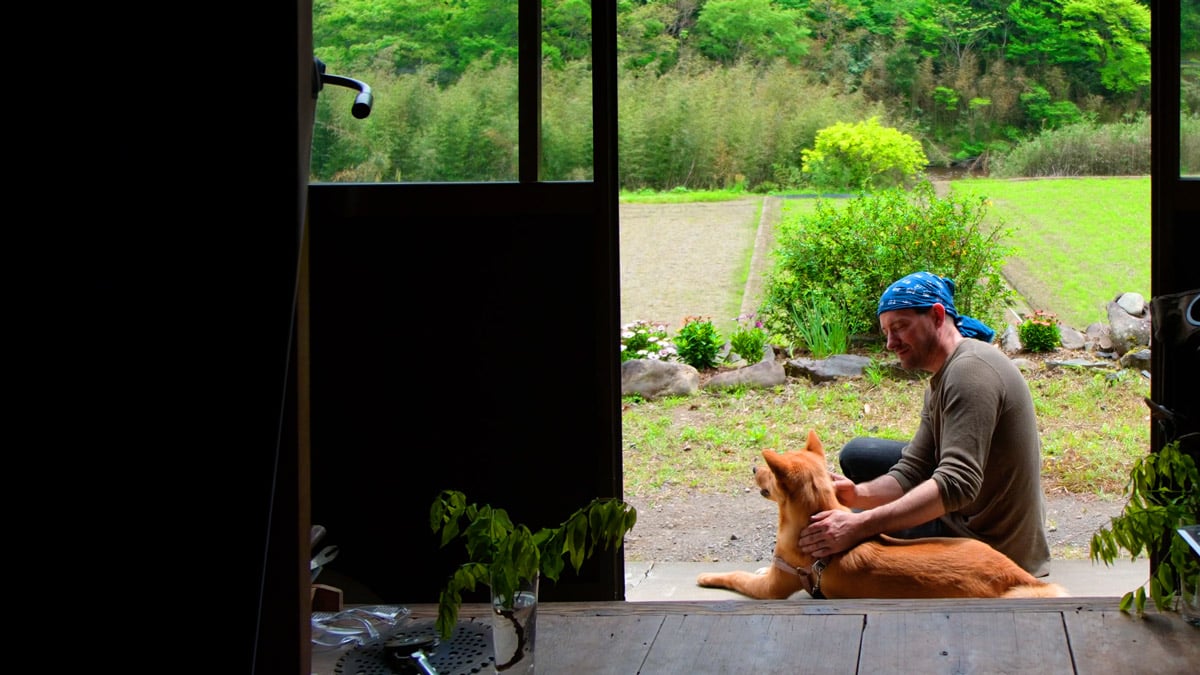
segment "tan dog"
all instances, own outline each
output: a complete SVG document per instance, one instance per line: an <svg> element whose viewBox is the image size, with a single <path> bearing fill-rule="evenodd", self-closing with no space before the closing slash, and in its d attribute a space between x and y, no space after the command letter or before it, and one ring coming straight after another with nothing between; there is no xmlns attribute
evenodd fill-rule
<svg viewBox="0 0 1200 675"><path fill-rule="evenodd" d="M780 454L772 450L762 451L767 466L754 468L755 480L763 496L779 503L779 518L774 565L757 572L742 571L700 574L697 579L699 586L731 589L755 599L784 599L801 589L818 598L1066 597L1068 593L1059 585L1042 582L984 542L975 539L943 537L906 540L883 535L873 537L844 552L819 561L799 550L799 535L815 513L832 509L850 510L837 501L820 439L810 430L805 449Z"/></svg>

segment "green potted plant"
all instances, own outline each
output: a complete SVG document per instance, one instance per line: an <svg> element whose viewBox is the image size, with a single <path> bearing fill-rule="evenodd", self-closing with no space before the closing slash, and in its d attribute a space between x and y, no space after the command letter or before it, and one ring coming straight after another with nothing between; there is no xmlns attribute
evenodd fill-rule
<svg viewBox="0 0 1200 675"><path fill-rule="evenodd" d="M576 573L601 543L604 548L621 544L624 536L636 524L637 510L618 499L596 499L572 514L557 527L539 529L536 533L523 524L514 524L505 510L486 505L468 504L465 495L459 491L443 490L432 503L430 514L431 529L440 535L442 547L459 538L464 539L468 561L456 569L439 596L439 607L436 629L444 640L453 634L464 591L472 591L480 583L489 586L495 603L502 603L509 612L521 586L542 577L556 582L568 559Z"/></svg>
<svg viewBox="0 0 1200 675"><path fill-rule="evenodd" d="M1089 548L1092 561L1100 560L1109 565L1125 550L1134 559L1143 553L1158 553L1158 563L1148 582L1122 596L1119 607L1123 612L1133 608L1140 616L1144 611L1148 584L1150 597L1159 611L1174 609L1182 593L1186 601L1195 602L1200 573L1200 564L1185 540L1176 534L1177 528L1196 524L1200 511L1200 476L1195 459L1184 450L1178 438L1165 444L1159 451L1140 458L1132 468L1127 486L1128 502L1123 511L1092 537Z"/></svg>

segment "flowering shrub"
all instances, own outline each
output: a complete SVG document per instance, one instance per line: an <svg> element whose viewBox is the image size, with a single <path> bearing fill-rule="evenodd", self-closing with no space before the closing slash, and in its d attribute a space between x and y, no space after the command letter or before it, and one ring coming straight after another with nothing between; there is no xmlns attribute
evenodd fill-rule
<svg viewBox="0 0 1200 675"><path fill-rule="evenodd" d="M1061 343L1061 334L1057 323L1055 314L1042 310L1036 310L1018 327L1018 335L1022 345L1026 350L1034 352L1047 352L1056 349Z"/></svg>
<svg viewBox="0 0 1200 675"><path fill-rule="evenodd" d="M750 364L758 363L762 359L767 338L762 322L757 320L753 314L748 316L738 317L737 324L730 339L731 351L738 354Z"/></svg>
<svg viewBox="0 0 1200 675"><path fill-rule="evenodd" d="M670 339L665 325L653 325L645 321L638 320L623 326L621 336L621 362L636 359L668 360L676 354L676 349Z"/></svg>
<svg viewBox="0 0 1200 675"><path fill-rule="evenodd" d="M675 348L681 360L697 369L707 369L715 366L717 355L723 345L722 339L708 317L689 316L684 319L684 324L674 339Z"/></svg>

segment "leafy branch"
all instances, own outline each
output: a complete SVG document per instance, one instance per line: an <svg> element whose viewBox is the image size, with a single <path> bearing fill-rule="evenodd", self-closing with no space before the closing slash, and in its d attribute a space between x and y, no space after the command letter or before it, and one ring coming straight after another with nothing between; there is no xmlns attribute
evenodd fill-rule
<svg viewBox="0 0 1200 675"><path fill-rule="evenodd" d="M456 539L464 539L469 561L455 570L440 595L436 628L443 639L449 639L456 624L463 592L475 590L478 583L490 586L493 595L502 598L510 608L521 581L531 581L538 574L556 582L568 560L576 573L600 543L605 549L622 544L624 535L636 524L637 510L620 500L598 498L573 513L557 527L540 529L535 533L523 524L514 524L505 510L467 502L465 495L459 491L443 490L433 502L430 512L430 525L434 533L440 533L440 546L444 547Z"/></svg>
<svg viewBox="0 0 1200 675"><path fill-rule="evenodd" d="M1168 610L1174 605L1181 582L1196 584L1200 570L1187 543L1173 533L1179 526L1195 524L1200 513L1200 473L1194 459L1180 450L1180 442L1176 440L1163 446L1159 451L1141 458L1132 468L1127 486L1128 502L1121 514L1111 519L1110 525L1097 531L1090 541L1090 555L1093 562L1112 563L1124 549L1134 561L1140 554L1165 550L1165 554L1148 581L1150 596L1158 610ZM1147 596L1145 584L1121 597L1119 608L1124 611L1134 608L1137 614L1143 615Z"/></svg>

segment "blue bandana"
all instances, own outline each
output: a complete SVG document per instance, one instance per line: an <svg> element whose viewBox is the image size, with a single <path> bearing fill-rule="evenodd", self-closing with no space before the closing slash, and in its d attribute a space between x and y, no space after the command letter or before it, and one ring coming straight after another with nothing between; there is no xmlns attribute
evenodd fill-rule
<svg viewBox="0 0 1200 675"><path fill-rule="evenodd" d="M995 335L994 331L978 320L968 316L959 316L953 302L955 284L951 279L943 278L928 272L917 272L904 277L890 285L882 295L878 304L877 315L887 311L903 309L931 307L935 303L943 305L948 316L952 318L961 335L990 343Z"/></svg>

